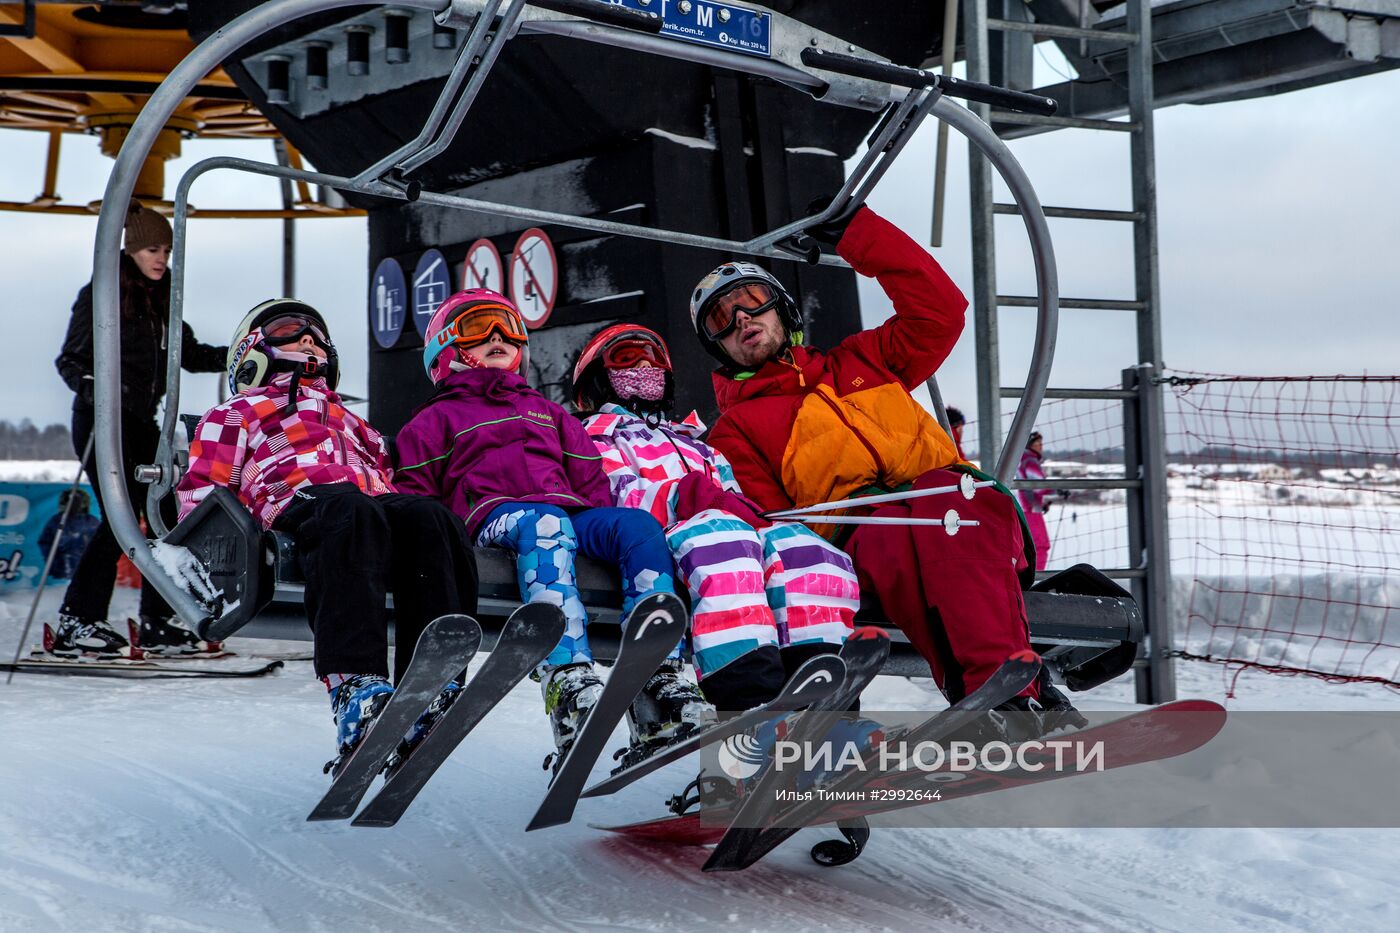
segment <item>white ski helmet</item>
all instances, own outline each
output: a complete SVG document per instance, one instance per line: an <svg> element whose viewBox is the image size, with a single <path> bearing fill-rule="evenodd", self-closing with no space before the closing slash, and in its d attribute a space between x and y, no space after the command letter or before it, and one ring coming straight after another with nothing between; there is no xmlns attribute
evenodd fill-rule
<svg viewBox="0 0 1400 933"><path fill-rule="evenodd" d="M312 377L322 376L333 390L339 382L338 357L323 316L310 305L296 299L280 298L262 302L247 313L234 332L226 357L228 384L231 395L248 388L265 385L277 372L290 372ZM279 348L298 340L307 332L328 356L324 362L309 360L306 354L285 351ZM288 328L295 321L303 325L278 335L268 334L269 327L275 328L286 318Z"/></svg>
<svg viewBox="0 0 1400 933"><path fill-rule="evenodd" d="M701 279L692 294L689 305L691 322L697 337L708 352L723 364L734 363L719 345L720 334L710 336L704 322L713 302L723 295L745 285L762 285L768 289L790 341L795 344L801 343L804 324L796 303L781 282L767 270L756 264L744 261L731 261L721 265Z"/></svg>

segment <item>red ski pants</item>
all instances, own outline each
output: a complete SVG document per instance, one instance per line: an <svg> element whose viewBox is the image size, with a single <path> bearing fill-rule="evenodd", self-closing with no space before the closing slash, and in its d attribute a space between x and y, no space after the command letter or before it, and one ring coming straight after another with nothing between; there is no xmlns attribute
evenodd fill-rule
<svg viewBox="0 0 1400 933"><path fill-rule="evenodd" d="M1026 617L1017 571L1025 566L1019 515L1011 498L987 487L969 501L956 494L931 496L878 507L873 515L941 519L950 507L957 510L961 518L979 520L980 526L964 527L953 537L937 526L859 525L846 544L863 591L877 596L887 617L898 625L928 664L941 690L954 702L977 688L1013 653L1030 649ZM918 488L957 483L960 473L935 469L920 476L913 485ZM1033 683L1021 695L1038 697L1038 687Z"/></svg>

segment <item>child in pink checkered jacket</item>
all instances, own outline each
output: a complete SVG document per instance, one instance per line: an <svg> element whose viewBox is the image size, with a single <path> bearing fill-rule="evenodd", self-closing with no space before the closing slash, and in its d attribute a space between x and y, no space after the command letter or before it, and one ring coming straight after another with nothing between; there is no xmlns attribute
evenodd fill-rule
<svg viewBox="0 0 1400 933"><path fill-rule="evenodd" d="M314 638L314 670L329 689L338 733L338 763L353 750L389 699L386 588L394 592L397 636L396 674L401 678L420 633L433 618L450 613L475 613L477 597L477 572L460 520L436 500L395 491L382 437L371 426L346 409L334 389L338 379L338 359L322 315L299 300L279 299L261 303L244 318L235 334L228 357L230 399L205 414L191 443L189 469L176 490L182 519L217 486L233 491L263 525L293 538L305 579L305 603ZM451 695L434 704L436 714L444 709ZM421 721L415 735L424 734L429 723Z"/></svg>

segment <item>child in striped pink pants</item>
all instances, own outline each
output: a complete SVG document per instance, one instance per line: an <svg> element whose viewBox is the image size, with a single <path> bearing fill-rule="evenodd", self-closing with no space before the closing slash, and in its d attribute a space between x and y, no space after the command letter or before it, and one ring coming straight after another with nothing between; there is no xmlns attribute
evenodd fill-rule
<svg viewBox="0 0 1400 933"><path fill-rule="evenodd" d="M658 334L637 325L615 325L600 332L585 347L574 370L575 402L600 453L617 505L647 510L664 526L678 574L692 598L691 631L693 661L702 692L721 711L741 711L772 699L797 666L816 654L837 651L851 630L860 592L849 556L801 524L767 522L741 492L725 458L698 439L704 429L693 414L681 423L666 420L674 390L668 351Z"/></svg>

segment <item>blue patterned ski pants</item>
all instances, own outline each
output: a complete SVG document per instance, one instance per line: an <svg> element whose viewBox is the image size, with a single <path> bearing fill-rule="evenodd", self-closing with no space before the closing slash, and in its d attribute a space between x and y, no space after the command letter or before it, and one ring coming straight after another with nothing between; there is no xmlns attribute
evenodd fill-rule
<svg viewBox="0 0 1400 933"><path fill-rule="evenodd" d="M622 581L624 620L637 599L654 591L675 592L674 567L663 529L651 514L634 508L590 508L568 511L552 504L516 502L501 505L488 514L477 535L477 545L499 547L515 552L518 583L522 600L547 602L560 607L566 617L566 633L542 665L547 668L593 660L586 633L587 615L575 581L575 552L618 565ZM680 644L670 657L681 658Z"/></svg>

